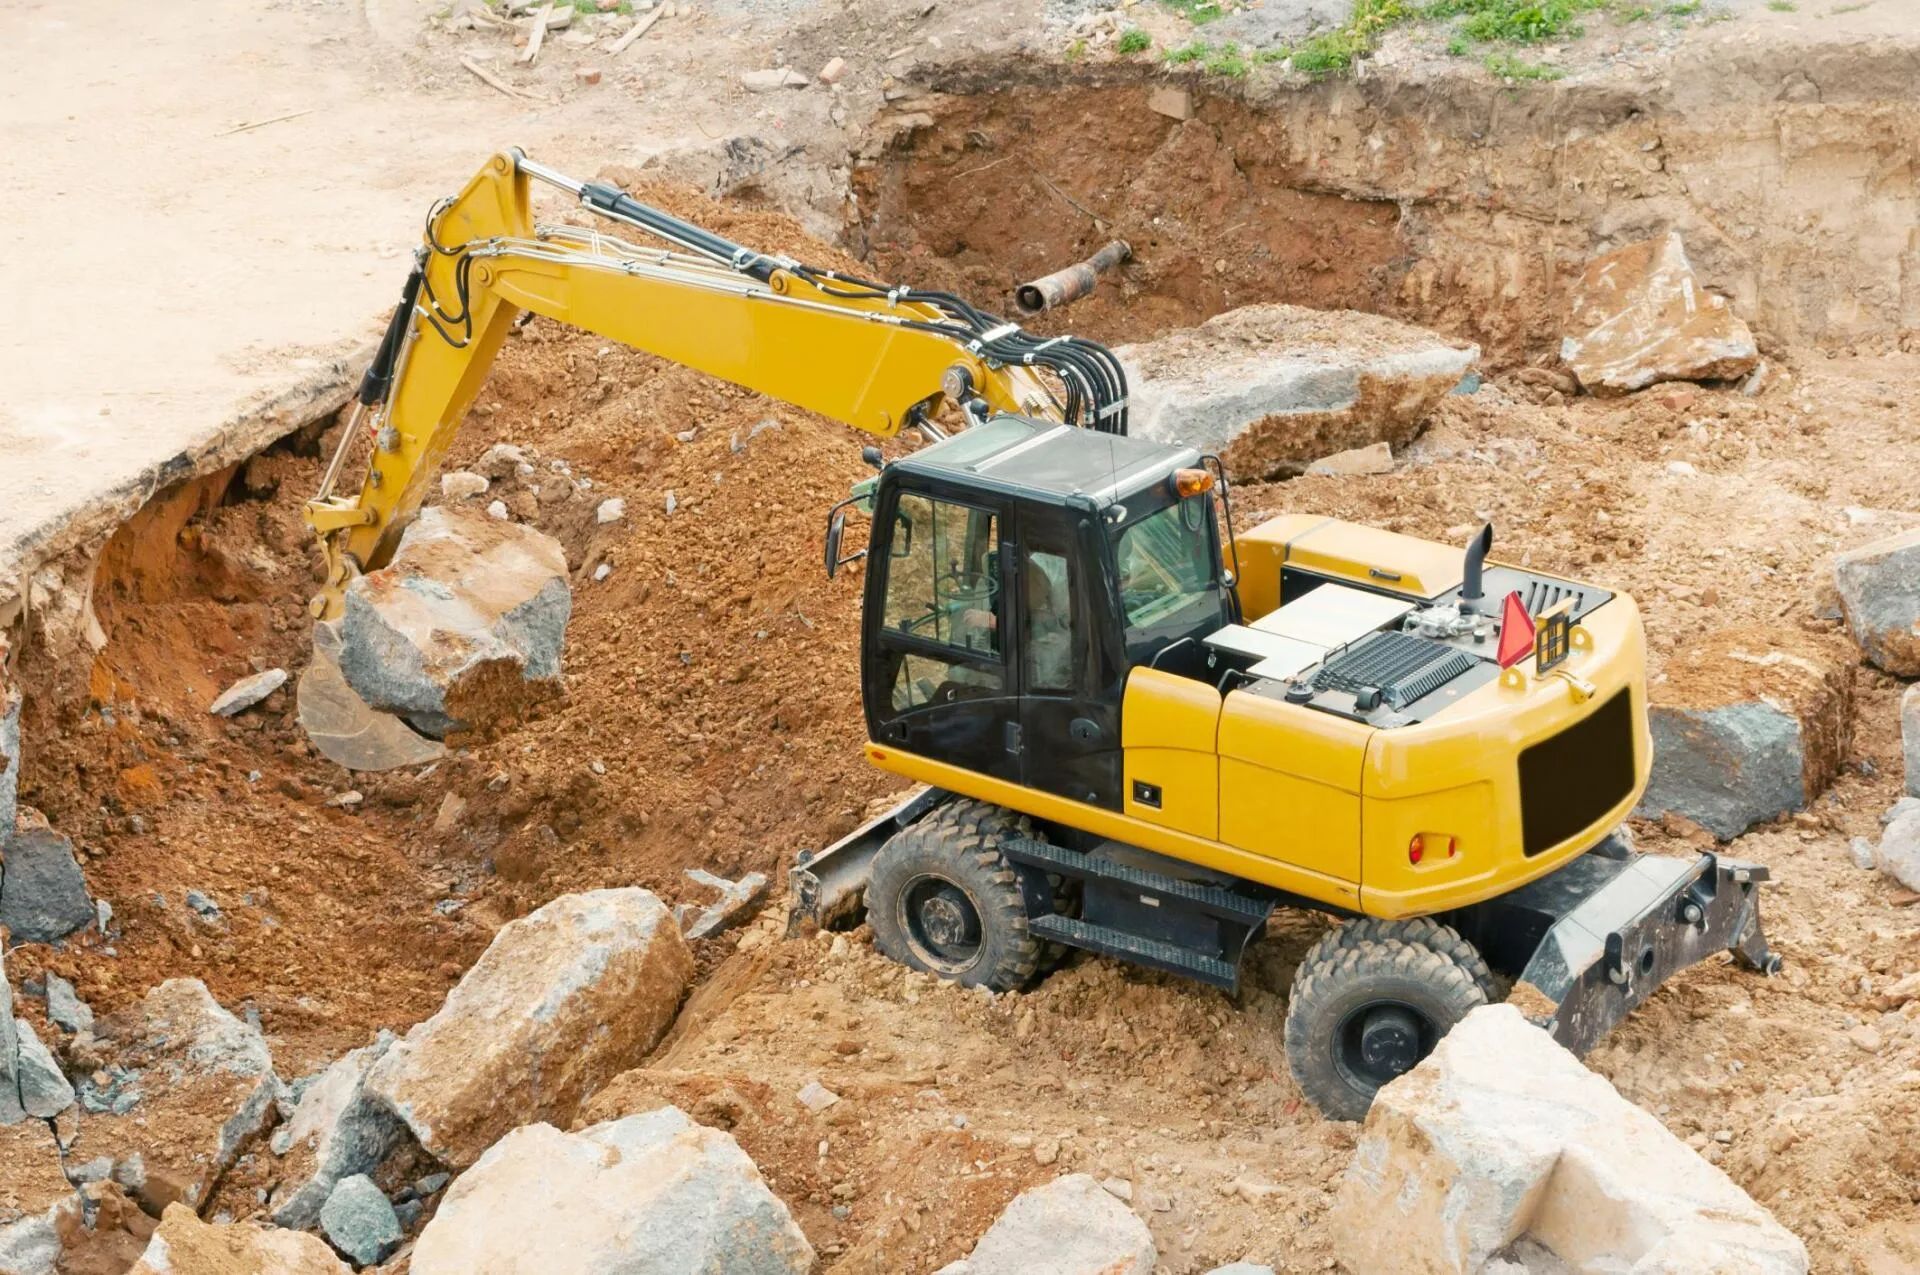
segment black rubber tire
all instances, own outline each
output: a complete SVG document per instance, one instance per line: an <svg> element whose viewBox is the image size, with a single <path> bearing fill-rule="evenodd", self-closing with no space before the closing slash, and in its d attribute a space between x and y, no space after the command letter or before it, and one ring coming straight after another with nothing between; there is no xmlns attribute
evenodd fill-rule
<svg viewBox="0 0 1920 1275"><path fill-rule="evenodd" d="M1011 839L1033 836L1029 819L1007 809L969 799L954 799L891 838L877 853L866 890L866 906L877 950L895 961L950 981L1002 991L1018 989L1033 979L1043 954L1043 943L1028 931L1026 908L1018 873L1000 854L999 847ZM942 960L936 948L918 935L908 914L909 894L933 881L957 887L978 917L978 950L963 959Z"/></svg>
<svg viewBox="0 0 1920 1275"><path fill-rule="evenodd" d="M1457 931L1428 917L1398 920L1363 917L1344 924L1335 932L1340 943L1347 944L1371 941L1394 940L1430 947L1448 956L1467 969L1485 994L1489 1004L1505 1000L1505 990L1476 947Z"/></svg>
<svg viewBox="0 0 1920 1275"><path fill-rule="evenodd" d="M1397 938L1342 937L1338 930L1319 940L1304 958L1293 981L1285 1026L1285 1045L1290 1071L1305 1097L1332 1120L1362 1120L1385 1078L1369 1080L1351 1065L1346 1038L1349 1027L1367 1010L1388 1005L1410 1011L1422 1021L1420 1056L1473 1009L1487 1003L1487 995L1471 969L1446 950Z"/></svg>

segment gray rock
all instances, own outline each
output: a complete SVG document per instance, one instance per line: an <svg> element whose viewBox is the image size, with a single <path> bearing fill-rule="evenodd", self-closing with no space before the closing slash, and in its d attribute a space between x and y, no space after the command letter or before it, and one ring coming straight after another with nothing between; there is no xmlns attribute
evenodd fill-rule
<svg viewBox="0 0 1920 1275"><path fill-rule="evenodd" d="M1908 890L1920 891L1920 809L1909 809L1886 826L1874 861L1881 871L1897 881Z"/></svg>
<svg viewBox="0 0 1920 1275"><path fill-rule="evenodd" d="M1905 678L1920 677L1920 527L1842 554L1835 561L1835 579L1846 619L1856 641L1871 662L1886 671Z"/></svg>
<svg viewBox="0 0 1920 1275"><path fill-rule="evenodd" d="M218 922L221 918L221 910L217 902L199 890L189 889L185 895L185 902L189 908L204 919Z"/></svg>
<svg viewBox="0 0 1920 1275"><path fill-rule="evenodd" d="M1854 836L1849 843L1849 855L1856 866L1864 870L1870 870L1875 867L1876 857L1873 843L1866 837Z"/></svg>
<svg viewBox="0 0 1920 1275"><path fill-rule="evenodd" d="M1900 708L1903 740L1905 786L1907 793L1920 796L1920 682L1908 688L1903 695Z"/></svg>
<svg viewBox="0 0 1920 1275"><path fill-rule="evenodd" d="M1903 815L1911 811L1920 810L1920 796L1906 796L1899 799L1881 815L1880 821L1883 827L1890 824Z"/></svg>
<svg viewBox="0 0 1920 1275"><path fill-rule="evenodd" d="M504 1275L537 1270L547 1275L801 1275L812 1268L815 1254L792 1217L730 1134L695 1124L676 1108L667 1107L567 1134L545 1124L523 1125L504 1136L455 1181L413 1248L412 1275ZM565 1217L567 1243L555 1245L550 1231L557 1217Z"/></svg>
<svg viewBox="0 0 1920 1275"><path fill-rule="evenodd" d="M1017 1195L979 1241L965 1262L969 1275L1016 1275L1043 1270L1052 1275L1153 1275L1158 1253L1146 1225L1089 1174L1072 1174Z"/></svg>
<svg viewBox="0 0 1920 1275"><path fill-rule="evenodd" d="M26 1118L26 1112L20 1101L19 1068L20 1043L12 1008L12 988L4 968L4 951L0 949L0 1126L11 1126Z"/></svg>
<svg viewBox="0 0 1920 1275"><path fill-rule="evenodd" d="M405 1234L393 1207L379 1187L366 1175L355 1175L343 1179L336 1185L320 1211L320 1228L333 1247L359 1267L383 1262L398 1246Z"/></svg>
<svg viewBox="0 0 1920 1275"><path fill-rule="evenodd" d="M417 1198L427 1199L445 1188L451 1180L451 1174L440 1172L423 1176L412 1185Z"/></svg>
<svg viewBox="0 0 1920 1275"><path fill-rule="evenodd" d="M354 579L347 592L338 664L346 682L370 707L399 714L433 737L477 723L460 720L461 704L484 704L490 712L508 712L522 703L557 692L571 598L565 554L559 543L531 528L437 507L425 510L407 530L390 566Z"/></svg>
<svg viewBox="0 0 1920 1275"><path fill-rule="evenodd" d="M1651 819L1671 811L1692 819L1723 840L1736 837L1753 825L1805 807L1806 797L1800 723L1794 716L1772 705L1756 701L1700 709L1652 705L1650 716L1655 761L1648 788L1634 814Z"/></svg>
<svg viewBox="0 0 1920 1275"><path fill-rule="evenodd" d="M1130 433L1152 441L1178 441L1226 454L1233 471L1251 477L1295 476L1320 457L1384 442L1399 450L1416 437L1431 411L1479 358L1477 346L1455 344L1429 331L1375 315L1340 313L1337 340L1326 313L1288 305L1262 304L1232 309L1198 326L1115 350L1127 371L1131 394Z"/></svg>
<svg viewBox="0 0 1920 1275"><path fill-rule="evenodd" d="M285 669L274 668L236 681L210 705L209 712L216 716L233 717L260 703L286 683L289 675Z"/></svg>
<svg viewBox="0 0 1920 1275"><path fill-rule="evenodd" d="M66 1076L28 1021L16 1018L14 1024L18 1045L17 1081L20 1104L28 1116L52 1119L74 1103L74 1091Z"/></svg>
<svg viewBox="0 0 1920 1275"><path fill-rule="evenodd" d="M1298 44L1307 37L1345 25L1351 16L1354 0L1268 0L1261 7L1240 10L1207 25L1204 38L1214 44L1236 43L1251 49L1283 48Z"/></svg>
<svg viewBox="0 0 1920 1275"><path fill-rule="evenodd" d="M365 1089L366 1074L394 1043L393 1034L383 1030L372 1044L344 1055L306 1086L287 1125L275 1134L273 1151L288 1159L269 1203L275 1224L297 1230L311 1229L337 1184L356 1175L371 1174L401 1142L406 1131L403 1122L384 1106L369 1097Z"/></svg>
<svg viewBox="0 0 1920 1275"><path fill-rule="evenodd" d="M424 1213L424 1205L419 1199L413 1199L394 1205L395 1217L403 1232L411 1232L415 1229Z"/></svg>
<svg viewBox="0 0 1920 1275"><path fill-rule="evenodd" d="M53 942L92 923L96 914L70 841L48 827L32 827L17 831L0 866L0 925L6 926L15 942Z"/></svg>

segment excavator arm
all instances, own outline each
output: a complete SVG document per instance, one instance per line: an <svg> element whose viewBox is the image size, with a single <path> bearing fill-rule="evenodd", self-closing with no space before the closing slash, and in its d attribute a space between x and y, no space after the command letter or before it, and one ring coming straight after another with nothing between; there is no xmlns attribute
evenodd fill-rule
<svg viewBox="0 0 1920 1275"><path fill-rule="evenodd" d="M353 414L306 517L325 545L328 576L312 610L320 620L339 616L345 587L356 573L382 566L423 501L514 320L524 312L536 313L694 368L883 437L923 424L944 399L977 417L1001 410L1124 434L1127 390L1119 364L1104 347L1073 337L1038 339L945 293L886 286L756 252L632 199L611 186L574 181L514 151L492 157L458 194L434 206L401 300L359 391ZM534 179L560 188L602 219L645 231L664 245L644 248L591 227L535 224L529 193ZM371 453L358 495L337 494L346 461L364 439Z"/></svg>

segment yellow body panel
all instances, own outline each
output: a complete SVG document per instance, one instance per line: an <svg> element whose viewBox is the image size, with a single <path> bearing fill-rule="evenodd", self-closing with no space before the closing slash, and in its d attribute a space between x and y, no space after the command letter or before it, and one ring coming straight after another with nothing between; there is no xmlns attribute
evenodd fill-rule
<svg viewBox="0 0 1920 1275"><path fill-rule="evenodd" d="M1372 727L1297 705L1292 705L1240 691L1227 695L1221 730L1220 839L1237 848L1347 882L1361 883L1361 776Z"/></svg>
<svg viewBox="0 0 1920 1275"><path fill-rule="evenodd" d="M1314 515L1279 515L1236 537L1241 567L1240 593L1245 614L1251 619L1266 615L1280 605L1282 567L1290 567L1378 589L1430 600L1461 582L1463 555L1460 549L1342 520Z"/></svg>
<svg viewBox="0 0 1920 1275"><path fill-rule="evenodd" d="M1220 756L1216 749L1222 698L1211 685L1158 670L1137 667L1129 675L1123 699L1122 721L1124 813L1165 828L1209 839L1217 837L1220 808ZM1161 790L1161 803L1158 809L1135 800L1135 782L1150 783Z"/></svg>

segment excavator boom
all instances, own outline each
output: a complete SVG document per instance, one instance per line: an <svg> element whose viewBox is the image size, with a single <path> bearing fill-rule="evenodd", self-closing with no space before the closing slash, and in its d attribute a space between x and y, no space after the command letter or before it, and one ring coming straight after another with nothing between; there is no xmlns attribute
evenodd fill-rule
<svg viewBox="0 0 1920 1275"><path fill-rule="evenodd" d="M434 207L399 305L362 385L353 419L305 516L326 544L328 578L312 609L317 619L336 618L352 575L384 564L422 501L515 318L527 311L584 329L887 438L928 418L944 399L980 416L1004 410L1124 434L1126 390L1119 364L1103 347L1071 336L1040 340L947 294L878 284L751 250L637 201L611 186L576 181L530 160L516 150L492 157L458 194ZM555 186L603 219L647 232L664 245L645 248L589 226L535 224L529 192L533 180ZM363 437L371 444L366 473L357 496L337 493L349 453Z"/></svg>

